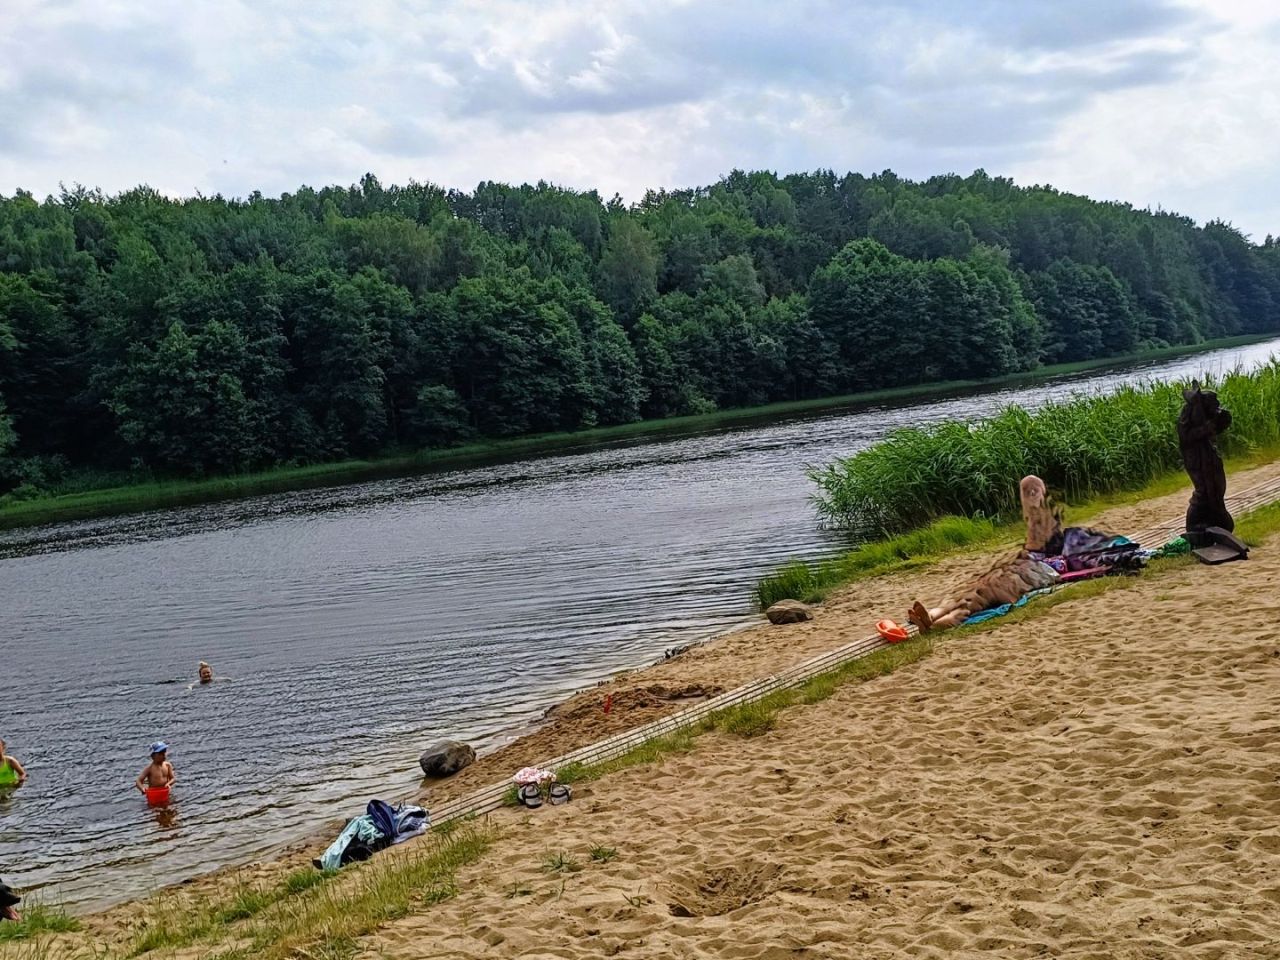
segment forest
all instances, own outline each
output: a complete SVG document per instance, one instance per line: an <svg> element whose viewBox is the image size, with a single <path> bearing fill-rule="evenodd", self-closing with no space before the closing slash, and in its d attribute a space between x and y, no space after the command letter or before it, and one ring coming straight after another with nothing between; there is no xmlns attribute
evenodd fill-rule
<svg viewBox="0 0 1280 960"><path fill-rule="evenodd" d="M196 477L379 455L935 381L980 378L1240 334L1280 332L1280 240L1253 243L1230 225L1104 202L978 173L914 182L892 174L734 172L708 188L651 192L635 204L549 185L481 184L470 194L422 183L384 187L372 174L350 187L307 188L281 196L168 198L145 186L112 197L77 186L41 201L24 191L0 199L0 495L35 497L77 472L132 477Z"/></svg>

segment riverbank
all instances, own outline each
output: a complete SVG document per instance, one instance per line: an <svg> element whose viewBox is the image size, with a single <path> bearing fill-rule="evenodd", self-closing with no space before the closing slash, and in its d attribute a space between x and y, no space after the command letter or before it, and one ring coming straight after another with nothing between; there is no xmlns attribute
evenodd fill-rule
<svg viewBox="0 0 1280 960"><path fill-rule="evenodd" d="M1272 335L1229 338L1086 362L1057 365L989 380L952 381L658 420L563 434L533 436L376 459L292 467L219 478L146 482L83 490L0 505L0 530L128 514L292 491L344 485L396 477L504 463L524 459L572 453L642 440L672 438L777 419L885 403L933 397L966 390L1033 383L1060 376L1259 343L1276 338Z"/></svg>
<svg viewBox="0 0 1280 960"><path fill-rule="evenodd" d="M513 811L492 818L500 833L493 853L457 876L457 900L423 914L436 931L461 923L451 912L465 908L488 929L512 927L520 950L519 937L529 935L507 901L529 904L540 918L553 886L562 880L579 906L596 902L576 869L559 876L542 872L543 855L563 851L595 875L613 897L619 885L636 884L628 895L666 905L673 879L702 857L709 863L726 858L723 818L736 808L740 825L756 837L734 837L748 849L774 829L774 788L761 786L762 767L777 760L746 755L795 729L810 730L809 739L782 749L820 751L810 759L798 752L777 767L805 780L804 801L824 810L857 791L831 788L836 776L820 776L817 771L834 763L817 742L830 721L845 731L859 729L854 721L842 718L848 709L868 724L927 723L935 750L946 723L921 712L921 703L968 703L957 689L974 686L938 673L937 661L958 655L996 658L964 676L982 676L984 689L997 681L1012 685L1023 672L1039 683L1047 676L1018 661L1013 670L997 666L1009 644L1002 626L994 639L980 643L952 643L962 633L945 640L932 659L863 688L839 689L830 701L782 713L776 732L746 743L727 734L711 733L689 745L697 760L676 756L655 768L633 771L580 787L575 803L529 816ZM726 688L769 674L865 635L870 624L883 615L899 615L905 598L941 595L952 579L987 562L987 554L971 554L949 560L945 565L864 581L831 597L814 622L783 628L762 627L731 634L651 668L617 677L606 685L580 693L552 711L547 723L528 737L483 759L456 778L431 788L425 796L430 806L511 774L512 770L636 725ZM1053 654L1034 640L1046 632L1073 650L1086 643L1102 644L1107 657L1114 655L1120 637L1144 638L1132 651L1138 655L1152 643L1166 643L1159 637L1165 618L1151 619L1151 605L1177 602L1173 624L1192 624L1203 608L1196 599L1205 595L1237 627L1235 608L1252 609L1247 595L1218 589L1232 577L1260 575L1263 587L1274 571L1261 561L1270 555L1261 551L1253 562L1232 566L1206 584L1202 568L1192 566L1123 584L1128 601L1104 597L1067 601L1032 628L1018 628L1028 648L1009 655L1024 659ZM128 905L87 920L84 932L65 938L67 944L112 944L127 953L166 916L237 915L231 904L259 904L248 915L271 908L264 891L283 889L325 841L319 838L261 864L196 880L149 902ZM1178 516L1186 501L1185 489L1166 496L1110 508L1091 519L1096 525L1132 532ZM697 807L716 812L707 849L689 847L696 829L682 847L660 823L686 815L700 824ZM843 733L838 763L847 766L850 785L861 775L874 778L902 764L859 754L855 763L844 754L854 748ZM432 939L411 917L385 928L378 948ZM421 955L504 956L499 944L460 946L437 940ZM1102 632L1094 614L1083 612L1104 601L1135 619ZM1280 475L1280 463L1232 473L1234 490ZM590 860L590 847L616 850L618 865L613 867ZM751 804L752 817L742 817L741 798L765 796L768 804ZM1187 659L1160 655L1157 660L1180 672ZM913 691L906 699L887 692L906 682ZM378 859L414 855L414 844ZM358 882L354 873L341 875L336 885ZM669 862L646 856L651 843ZM839 716L814 715L840 703ZM1255 629L1273 629L1263 616L1252 623ZM564 931L553 920L548 921L556 941ZM642 918L649 915L643 904L629 909ZM875 708L858 706L864 697L874 698ZM611 696L610 714L601 710L605 695ZM909 760L910 749L904 745L900 762ZM528 888L528 893L507 897L507 892ZM595 839L579 850L586 833ZM952 776L950 765L938 775ZM669 933L665 923L654 928Z"/></svg>

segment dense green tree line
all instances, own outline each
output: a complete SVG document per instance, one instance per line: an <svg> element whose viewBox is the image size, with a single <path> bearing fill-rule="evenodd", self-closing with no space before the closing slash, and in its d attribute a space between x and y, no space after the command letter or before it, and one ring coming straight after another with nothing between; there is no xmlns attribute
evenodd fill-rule
<svg viewBox="0 0 1280 960"><path fill-rule="evenodd" d="M40 202L25 192L0 200L0 490L35 491L77 468L187 475L336 459L535 432L557 431L943 379L980 377L1233 334L1280 330L1280 242L1252 243L1233 228L1015 184L979 173L911 182L893 175L734 173L706 189L651 193L634 206L556 187L483 183L469 194L417 183L385 189L372 175L350 188L303 189L282 197L168 199L144 187L112 197L78 188Z"/></svg>

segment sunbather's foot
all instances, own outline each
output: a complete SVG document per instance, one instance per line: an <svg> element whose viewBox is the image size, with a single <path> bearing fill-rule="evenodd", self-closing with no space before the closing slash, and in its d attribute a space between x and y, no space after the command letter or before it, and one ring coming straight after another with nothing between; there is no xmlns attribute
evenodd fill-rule
<svg viewBox="0 0 1280 960"><path fill-rule="evenodd" d="M932 627L932 621L928 611L920 601L916 601L913 605L908 614L908 621L918 627L921 632L928 632Z"/></svg>

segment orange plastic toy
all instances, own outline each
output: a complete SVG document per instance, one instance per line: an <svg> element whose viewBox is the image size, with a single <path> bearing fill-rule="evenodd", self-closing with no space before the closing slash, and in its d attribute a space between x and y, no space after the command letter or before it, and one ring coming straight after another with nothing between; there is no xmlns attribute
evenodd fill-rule
<svg viewBox="0 0 1280 960"><path fill-rule="evenodd" d="M885 640L890 643L895 643L904 641L908 639L909 635L905 629L894 621L889 619L878 621L876 628L879 635Z"/></svg>

